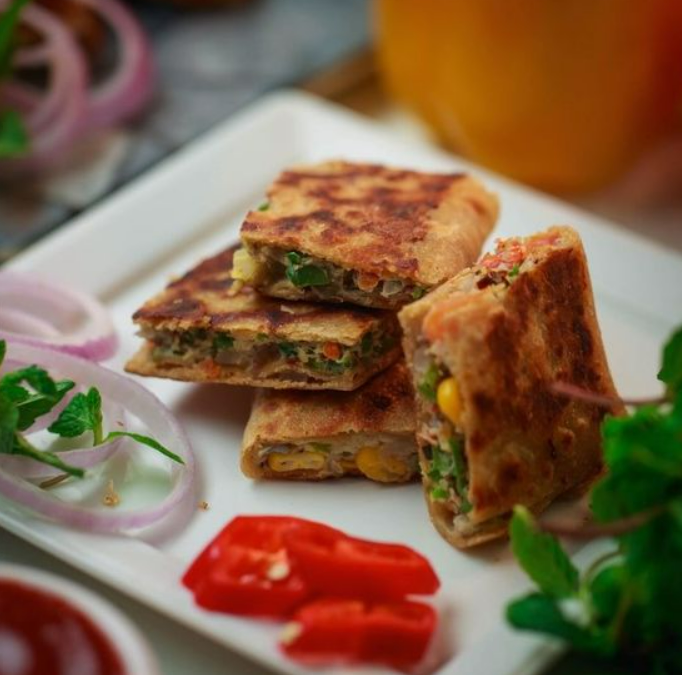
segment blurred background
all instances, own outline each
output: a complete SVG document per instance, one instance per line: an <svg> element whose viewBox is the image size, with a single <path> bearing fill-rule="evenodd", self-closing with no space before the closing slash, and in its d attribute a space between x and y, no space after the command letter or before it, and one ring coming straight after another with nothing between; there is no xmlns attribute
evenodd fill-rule
<svg viewBox="0 0 682 675"><path fill-rule="evenodd" d="M561 196L677 248L682 220L682 2L678 0L516 0L430 0L426 3L403 0L0 0L0 262L131 180L220 121L267 92L282 87L300 87L369 116L404 136L438 144L519 181Z"/></svg>

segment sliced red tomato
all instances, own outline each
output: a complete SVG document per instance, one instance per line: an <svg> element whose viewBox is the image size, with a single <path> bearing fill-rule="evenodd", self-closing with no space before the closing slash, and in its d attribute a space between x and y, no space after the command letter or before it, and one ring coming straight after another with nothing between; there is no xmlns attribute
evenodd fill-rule
<svg viewBox="0 0 682 675"><path fill-rule="evenodd" d="M304 601L310 597L311 589L285 545L284 534L296 532L335 534L342 537L342 533L322 525L298 518L274 516L240 516L231 521L203 551L183 576L183 583L194 592L196 603L208 609L242 615L281 618L287 617Z"/></svg>
<svg viewBox="0 0 682 675"><path fill-rule="evenodd" d="M437 625L437 614L431 606L419 602L403 601L386 604L372 604L360 600L327 598L315 601L302 607L284 631L281 642L281 648L289 657L310 665L334 662L353 663L377 663L403 668L413 665L423 658Z"/></svg>
<svg viewBox="0 0 682 675"><path fill-rule="evenodd" d="M428 559L405 545L368 541L344 535L330 528L288 530L283 534L286 547L312 590L322 594L365 599L401 599L408 595L426 595L435 593L441 584Z"/></svg>

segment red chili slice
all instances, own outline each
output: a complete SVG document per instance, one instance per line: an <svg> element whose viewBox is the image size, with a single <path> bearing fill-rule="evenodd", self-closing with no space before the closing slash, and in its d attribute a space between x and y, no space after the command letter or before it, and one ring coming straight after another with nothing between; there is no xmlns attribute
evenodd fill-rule
<svg viewBox="0 0 682 675"><path fill-rule="evenodd" d="M203 551L183 576L183 583L194 592L196 603L208 609L242 615L281 618L290 616L291 612L310 596L310 588L287 549L284 540L284 534L298 532L313 533L318 531L343 537L342 533L320 524L292 517L266 516L240 516L231 521Z"/></svg>
<svg viewBox="0 0 682 675"><path fill-rule="evenodd" d="M281 641L281 648L289 657L310 665L334 662L353 663L379 663L401 668L413 665L423 658L436 627L437 617L435 610L429 605L410 601L403 601L387 604L371 604L359 600L322 599L304 606L295 615L292 623L286 628Z"/></svg>
<svg viewBox="0 0 682 675"><path fill-rule="evenodd" d="M401 599L408 595L434 594L441 584L428 559L405 545L373 542L347 536L329 528L287 530L284 534L286 546L292 557L297 561L299 569L312 590L329 595L367 599Z"/></svg>

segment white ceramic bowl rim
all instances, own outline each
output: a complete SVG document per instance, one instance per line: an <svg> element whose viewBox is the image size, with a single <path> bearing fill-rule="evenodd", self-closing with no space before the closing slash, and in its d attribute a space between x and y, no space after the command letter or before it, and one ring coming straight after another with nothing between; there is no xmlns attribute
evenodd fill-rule
<svg viewBox="0 0 682 675"><path fill-rule="evenodd" d="M106 601L80 585L55 575L25 566L0 563L0 580L20 582L61 599L80 611L87 617L104 633L121 660L125 675L159 675L158 665L146 641L140 632L125 615Z"/></svg>

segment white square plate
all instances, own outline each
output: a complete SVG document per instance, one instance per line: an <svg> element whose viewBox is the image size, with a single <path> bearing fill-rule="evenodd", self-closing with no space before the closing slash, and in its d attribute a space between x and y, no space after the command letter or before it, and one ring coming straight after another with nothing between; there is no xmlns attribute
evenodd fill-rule
<svg viewBox="0 0 682 675"><path fill-rule="evenodd" d="M109 305L121 337L121 351L110 365L118 370L140 344L129 316L145 299L159 291L170 278L237 239L241 218L248 208L260 202L266 186L284 166L339 157L433 170L465 170L477 174L501 196L502 214L495 236L522 235L562 222L575 226L583 237L590 264L604 338L617 385L624 392L640 395L655 394L659 349L682 309L682 259L594 217L430 148L403 143L362 118L302 94L280 93L269 97L225 122L113 197L12 261L10 267L35 273L97 294ZM505 602L529 585L511 558L507 544L492 545L466 554L451 549L429 525L420 485L383 486L359 480L320 483L254 483L244 478L238 468L241 434L248 415L251 391L241 388L190 385L160 380L143 382L180 416L194 445L199 464L200 498L211 504L208 511L198 510L184 531L160 541L98 536L70 530L28 515L0 501L0 525L79 568L235 650L274 669L289 673L306 672L277 653L277 626L208 613L196 608L178 579L187 565L221 527L239 513L286 513L317 519L363 537L404 542L425 553L436 567L444 586L435 601L443 613L440 641L448 655L441 672L498 675L529 671L544 660L540 640L508 631L502 620Z"/></svg>

